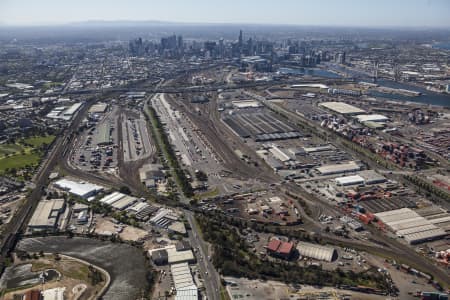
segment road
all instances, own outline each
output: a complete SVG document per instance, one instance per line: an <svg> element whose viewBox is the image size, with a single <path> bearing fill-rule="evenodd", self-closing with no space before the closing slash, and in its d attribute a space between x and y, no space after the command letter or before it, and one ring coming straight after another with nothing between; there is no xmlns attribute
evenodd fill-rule
<svg viewBox="0 0 450 300"><path fill-rule="evenodd" d="M208 299L213 300L220 300L220 288L221 284L220 277L209 258L210 254L208 251L208 246L206 242L202 239L201 234L196 224L193 212L188 210L184 210L185 215L190 225L191 229L189 233L189 238L190 242L193 247L197 246L198 251L197 254L197 259L200 272L204 280L204 284L208 298Z"/></svg>

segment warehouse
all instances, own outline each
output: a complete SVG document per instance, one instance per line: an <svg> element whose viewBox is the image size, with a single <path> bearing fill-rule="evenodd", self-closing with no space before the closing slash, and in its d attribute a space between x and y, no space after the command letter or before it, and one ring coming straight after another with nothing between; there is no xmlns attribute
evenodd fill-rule
<svg viewBox="0 0 450 300"><path fill-rule="evenodd" d="M123 210L131 206L137 202L139 200L135 197L129 196L125 194L119 192L115 192L113 193L108 195L99 200L102 203L106 205L111 206L115 209L119 210Z"/></svg>
<svg viewBox="0 0 450 300"><path fill-rule="evenodd" d="M57 229L58 224L60 217L64 212L66 207L64 199L53 199L51 200L44 200L39 202L32 216L28 225L28 229L32 232L45 231L53 231Z"/></svg>
<svg viewBox="0 0 450 300"><path fill-rule="evenodd" d="M72 118L75 113L79 110L82 105L82 103L75 103L65 111L64 110L63 116L67 118Z"/></svg>
<svg viewBox="0 0 450 300"><path fill-rule="evenodd" d="M119 210L123 210L127 208L136 203L138 199L135 197L125 195L125 197L123 197L114 203L112 205L113 208Z"/></svg>
<svg viewBox="0 0 450 300"><path fill-rule="evenodd" d="M66 179L60 179L54 183L55 187L68 192L76 196L86 199L92 196L94 196L98 193L104 190L105 189L101 186L85 182L79 182Z"/></svg>
<svg viewBox="0 0 450 300"><path fill-rule="evenodd" d="M254 100L240 100L238 101L232 101L232 103L234 107L239 109L252 108L256 108L261 107L261 104L258 102Z"/></svg>
<svg viewBox="0 0 450 300"><path fill-rule="evenodd" d="M188 263L180 263L178 264L173 264L170 268L176 292L175 300L198 300L198 289L194 282Z"/></svg>
<svg viewBox="0 0 450 300"><path fill-rule="evenodd" d="M366 112L365 111L359 108L349 104L342 102L323 102L318 105L334 112L344 115L354 115L363 114Z"/></svg>
<svg viewBox="0 0 450 300"><path fill-rule="evenodd" d="M317 167L317 171L322 175L329 175L338 174L342 173L359 171L360 170L360 166L355 162L353 161L349 161L351 162L341 164L325 165L326 166Z"/></svg>
<svg viewBox="0 0 450 300"><path fill-rule="evenodd" d="M283 258L288 260L291 256L293 251L294 245L293 243L289 242L285 242L280 240L276 238L272 238L266 247L268 253L273 256Z"/></svg>
<svg viewBox="0 0 450 300"><path fill-rule="evenodd" d="M323 246L305 242L299 242L297 246L297 249L300 255L304 257L308 257L313 259L327 261L327 262L331 262L337 258L337 253L335 249L331 247Z"/></svg>
<svg viewBox="0 0 450 300"><path fill-rule="evenodd" d="M304 152L308 153L309 154L317 152L330 151L335 150L335 148L331 145L323 145L325 146L309 147L305 147L303 148Z"/></svg>
<svg viewBox="0 0 450 300"><path fill-rule="evenodd" d="M360 114L362 115L357 115L356 117L360 123L369 122L385 122L389 120L386 116L378 114Z"/></svg>
<svg viewBox="0 0 450 300"><path fill-rule="evenodd" d="M364 184L364 178L358 175L350 175L352 176L347 176L336 178L335 181L337 185L342 186L355 185Z"/></svg>
<svg viewBox="0 0 450 300"><path fill-rule="evenodd" d="M92 105L90 109L89 108L89 113L105 113L105 112L107 108L107 104L105 103L99 103Z"/></svg>
<svg viewBox="0 0 450 300"><path fill-rule="evenodd" d="M372 184L377 184L386 182L386 178L373 170L364 170L362 171L361 171L357 174L360 176L364 179L364 183L367 184L371 185Z"/></svg>
<svg viewBox="0 0 450 300"><path fill-rule="evenodd" d="M276 146L274 144L269 150L269 151L274 157L282 162L285 162L291 160L291 157L282 150Z"/></svg>
<svg viewBox="0 0 450 300"><path fill-rule="evenodd" d="M166 250L167 249L160 249L158 250L152 251L150 255L152 260L154 264L159 266L166 265L168 262L168 254Z"/></svg>
<svg viewBox="0 0 450 300"><path fill-rule="evenodd" d="M391 230L396 233L397 236L402 237L410 244L416 244L443 238L448 234L445 231L434 224L430 221L421 216L416 212L408 208L399 209L383 212L374 215Z"/></svg>
<svg viewBox="0 0 450 300"><path fill-rule="evenodd" d="M177 250L175 246L171 246L166 248L168 256L168 263L170 264L174 264L186 262L187 263L191 263L195 262L194 254L193 254L192 250L178 251Z"/></svg>

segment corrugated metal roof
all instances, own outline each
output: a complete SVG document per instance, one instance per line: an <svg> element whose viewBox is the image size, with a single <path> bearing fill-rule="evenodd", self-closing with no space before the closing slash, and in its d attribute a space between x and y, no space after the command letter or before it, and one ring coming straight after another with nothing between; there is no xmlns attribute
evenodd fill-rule
<svg viewBox="0 0 450 300"><path fill-rule="evenodd" d="M300 255L308 257L319 260L330 261L332 261L335 250L334 248L305 242L299 242L297 246L297 250L299 251Z"/></svg>

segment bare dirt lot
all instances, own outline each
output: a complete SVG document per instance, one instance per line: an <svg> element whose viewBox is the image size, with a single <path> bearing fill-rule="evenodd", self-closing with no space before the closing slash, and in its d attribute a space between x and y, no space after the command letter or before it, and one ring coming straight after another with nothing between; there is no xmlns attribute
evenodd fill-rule
<svg viewBox="0 0 450 300"><path fill-rule="evenodd" d="M49 289L59 287L67 288L65 294L66 299L91 299L95 297L106 283L106 277L94 286L91 283L89 276L90 271L87 265L74 259L64 256L57 261L53 255L46 255L46 256L23 260L17 259L16 263L7 270L1 280L2 286L8 289L14 290L3 295L5 300L13 299L15 295L20 295L29 290L36 289ZM39 275L41 271L50 270L58 271L61 277L50 279L43 284L40 284ZM73 288L77 286L83 286L83 292L77 293ZM25 287L21 289L15 289L21 286Z"/></svg>
<svg viewBox="0 0 450 300"><path fill-rule="evenodd" d="M87 261L106 270L110 274L111 280L110 285L102 299L115 300L124 300L133 299L145 293L149 288L146 275L149 269L146 259L141 250L126 244L109 242L86 238L48 237L30 238L19 241L17 248L29 252L37 252L41 251L52 253L59 253L64 254Z"/></svg>
<svg viewBox="0 0 450 300"><path fill-rule="evenodd" d="M125 225L119 225L115 224L106 218L97 218L95 228L95 232L101 235L107 233L118 233L120 238L127 241L136 241L140 239L145 238L148 234L148 232L142 229L131 226Z"/></svg>

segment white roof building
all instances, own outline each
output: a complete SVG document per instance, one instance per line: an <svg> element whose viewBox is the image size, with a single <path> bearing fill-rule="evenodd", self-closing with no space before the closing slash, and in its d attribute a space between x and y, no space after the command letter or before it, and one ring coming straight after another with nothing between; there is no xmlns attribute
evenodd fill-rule
<svg viewBox="0 0 450 300"><path fill-rule="evenodd" d="M360 114L362 115L357 115L356 118L357 118L359 122L363 123L364 122L385 122L389 120L386 116L378 114Z"/></svg>
<svg viewBox="0 0 450 300"><path fill-rule="evenodd" d="M351 162L341 164L337 164L327 165L319 167L316 168L318 172L324 175L340 174L341 173L358 171L360 170L360 166L355 162L353 161L349 161Z"/></svg>
<svg viewBox="0 0 450 300"><path fill-rule="evenodd" d="M330 110L344 115L348 114L350 115L363 114L366 112L365 111L359 108L344 102L321 102L323 103L319 103L319 106L326 108Z"/></svg>
<svg viewBox="0 0 450 300"><path fill-rule="evenodd" d="M176 292L175 300L198 300L198 289L194 282L188 263L179 263L171 265L171 272Z"/></svg>
<svg viewBox="0 0 450 300"><path fill-rule="evenodd" d="M437 226L431 221L426 219L411 209L407 208L402 208L400 209L393 210L377 213L375 215L376 217L393 231L397 236L402 237L410 244L416 244L441 238L447 236L447 232Z"/></svg>
<svg viewBox="0 0 450 300"><path fill-rule="evenodd" d="M336 178L335 177L335 182L339 185L343 186L352 185L356 185L365 183L364 178L358 175L350 175L352 176L347 176Z"/></svg>
<svg viewBox="0 0 450 300"><path fill-rule="evenodd" d="M300 255L318 260L321 260L330 262L334 260L336 258L337 254L335 249L331 247L314 244L306 242L299 242L297 246L297 249Z"/></svg>
<svg viewBox="0 0 450 300"><path fill-rule="evenodd" d="M104 190L104 187L97 185L89 183L83 182L79 182L66 179L60 179L53 184L58 188L68 192L72 194L86 199L98 193L99 192Z"/></svg>
<svg viewBox="0 0 450 300"><path fill-rule="evenodd" d="M176 250L175 246L171 247L167 247L166 249L168 254L168 263L171 264L183 263L183 262L187 263L196 261L193 253L192 250L178 251Z"/></svg>
<svg viewBox="0 0 450 300"><path fill-rule="evenodd" d="M44 300L64 300L64 293L66 289L65 287L58 287L56 288L48 289L41 292Z"/></svg>

